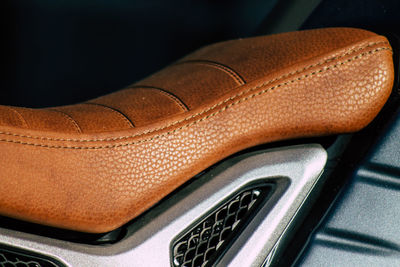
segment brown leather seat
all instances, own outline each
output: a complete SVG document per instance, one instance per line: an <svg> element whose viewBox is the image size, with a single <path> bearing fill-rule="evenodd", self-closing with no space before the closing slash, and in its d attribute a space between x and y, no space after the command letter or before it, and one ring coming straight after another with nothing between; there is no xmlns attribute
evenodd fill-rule
<svg viewBox="0 0 400 267"><path fill-rule="evenodd" d="M97 233L115 229L140 214L196 174L225 157L245 148L268 142L292 138L316 136L358 131L369 123L377 114L389 96L393 81L392 51L386 38L367 31L345 28L333 28L290 33L224 42L200 49L161 71L118 92L80 104L55 108L37 109L0 106L0 214L33 222L74 230Z"/></svg>

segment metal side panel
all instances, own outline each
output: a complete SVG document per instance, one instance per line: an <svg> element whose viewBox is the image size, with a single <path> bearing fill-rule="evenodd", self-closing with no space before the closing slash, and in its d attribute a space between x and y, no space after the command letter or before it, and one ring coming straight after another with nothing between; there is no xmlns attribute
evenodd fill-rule
<svg viewBox="0 0 400 267"><path fill-rule="evenodd" d="M164 201L149 212L134 221L128 228L128 236L116 244L99 246L80 244L38 236L6 229L0 229L0 244L5 244L47 255L54 258L68 266L171 266L171 243L183 231L201 219L217 205L236 192L252 182L271 181L275 182L280 193L278 197L273 197L262 206L236 240L219 261L220 266L253 266L268 265L273 258L274 252L297 213L319 179L327 159L326 151L319 145L304 145L277 149L253 152L229 159L220 164L170 196Z"/></svg>

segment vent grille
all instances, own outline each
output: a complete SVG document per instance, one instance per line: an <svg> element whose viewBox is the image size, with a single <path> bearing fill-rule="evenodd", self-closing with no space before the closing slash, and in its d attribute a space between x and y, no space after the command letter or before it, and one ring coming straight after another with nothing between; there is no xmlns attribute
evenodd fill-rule
<svg viewBox="0 0 400 267"><path fill-rule="evenodd" d="M47 259L43 256L33 253L21 250L6 246L0 245L0 266L5 267L60 267L64 265L53 262L49 259Z"/></svg>
<svg viewBox="0 0 400 267"><path fill-rule="evenodd" d="M185 233L173 244L172 248L173 266L198 267L203 267L212 264L220 256L224 253L228 245L238 234L244 227L256 212L256 210L271 192L272 185L264 185L245 190L237 194L233 197L223 203L208 216Z"/></svg>

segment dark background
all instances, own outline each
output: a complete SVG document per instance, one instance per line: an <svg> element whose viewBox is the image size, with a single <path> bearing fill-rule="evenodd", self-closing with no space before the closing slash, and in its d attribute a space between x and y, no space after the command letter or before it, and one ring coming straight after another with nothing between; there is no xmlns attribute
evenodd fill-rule
<svg viewBox="0 0 400 267"><path fill-rule="evenodd" d="M154 72L199 47L217 41L253 35L276 1L248 0L193 1L177 0L67 0L2 0L0 5L1 31L2 40L0 45L2 72L0 83L0 104L34 107L53 106L78 102L119 89Z"/></svg>
<svg viewBox="0 0 400 267"><path fill-rule="evenodd" d="M43 107L70 104L82 101L120 89L158 70L197 48L217 41L304 28L313 28L331 26L353 26L381 31L399 31L400 4L396 1L326 0L182 0L40 0L2 0L0 6L0 28L1 34L0 51L1 55L0 104L31 107Z"/></svg>

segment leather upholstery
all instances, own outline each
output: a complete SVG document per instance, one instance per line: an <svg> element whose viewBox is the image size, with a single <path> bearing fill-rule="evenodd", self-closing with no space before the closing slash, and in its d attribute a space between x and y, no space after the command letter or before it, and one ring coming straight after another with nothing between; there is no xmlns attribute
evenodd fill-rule
<svg viewBox="0 0 400 267"><path fill-rule="evenodd" d="M246 148L268 142L292 138L318 136L358 131L369 123L377 114L389 96L393 81L392 53L388 41L383 37L367 31L347 28L333 28L289 33L224 42L200 49L163 70L118 92L83 103L69 106L41 109L0 106L0 214L43 224L74 230L97 233L115 229L143 212L199 172L227 156Z"/></svg>

